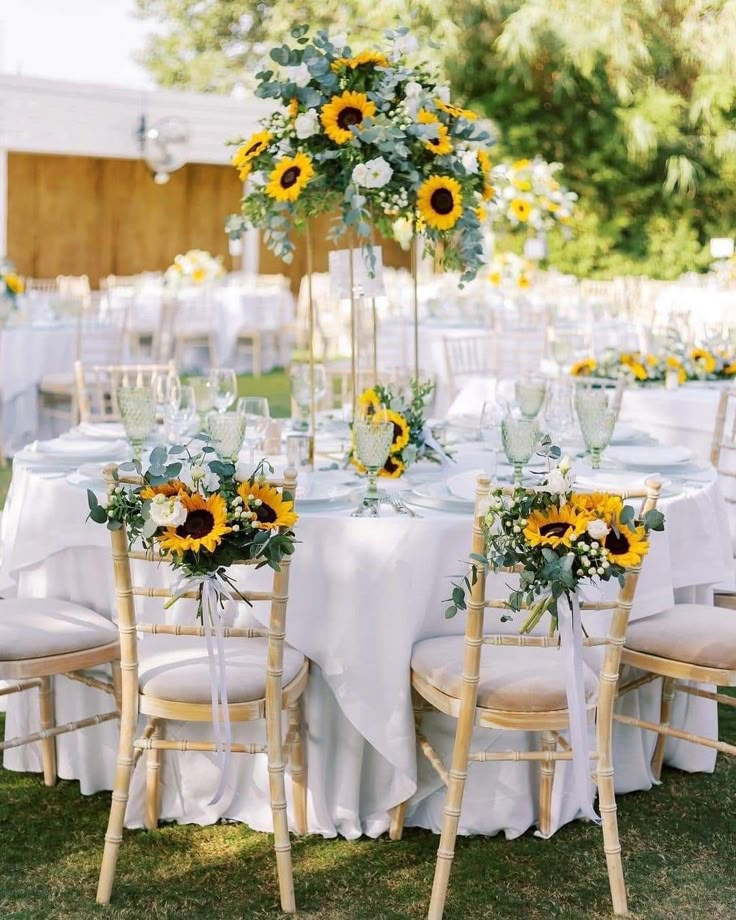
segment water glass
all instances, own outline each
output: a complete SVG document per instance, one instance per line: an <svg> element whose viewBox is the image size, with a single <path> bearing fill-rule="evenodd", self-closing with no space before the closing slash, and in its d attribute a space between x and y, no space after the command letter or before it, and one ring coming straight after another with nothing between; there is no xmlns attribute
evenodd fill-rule
<svg viewBox="0 0 736 920"><path fill-rule="evenodd" d="M539 428L536 420L508 415L502 420L501 429L503 446L507 458L514 470L514 483L521 483L524 464L528 463L535 451L539 438Z"/></svg>
<svg viewBox="0 0 736 920"><path fill-rule="evenodd" d="M394 427L388 416L386 408L381 406L376 408L370 414L364 413L354 422L355 453L358 460L366 469L368 476L368 487L361 506L353 514L358 517L365 513L371 516L377 516L380 498L377 487L377 475L388 459L394 435Z"/></svg>
<svg viewBox="0 0 736 920"><path fill-rule="evenodd" d="M224 460L232 462L236 461L244 440L246 425L246 418L241 412L211 411L207 416L208 428L212 444L219 456Z"/></svg>
<svg viewBox="0 0 736 920"><path fill-rule="evenodd" d="M209 377L213 402L216 409L221 412L225 412L235 401L237 396L237 377L234 369L230 368L214 368L210 370Z"/></svg>
<svg viewBox="0 0 736 920"><path fill-rule="evenodd" d="M584 441L591 456L591 464L594 469L599 469L601 462L602 452L610 443L616 423L616 413L609 407L606 392L598 389L578 392L576 402L579 422Z"/></svg>
<svg viewBox="0 0 736 920"><path fill-rule="evenodd" d="M551 356L557 366L558 374L561 375L564 367L570 363L572 355L572 345L568 329L551 326L548 332L548 339Z"/></svg>
<svg viewBox="0 0 736 920"><path fill-rule="evenodd" d="M157 417L162 418L166 415L166 411L169 407L178 408L181 391L181 384L179 378L173 370L162 372L157 372L153 374L152 381L152 390L156 407Z"/></svg>
<svg viewBox="0 0 736 920"><path fill-rule="evenodd" d="M179 398L176 404L168 404L164 411L164 421L167 441L171 444L179 444L187 436L191 434L197 418L197 406L194 388L190 385L180 386Z"/></svg>
<svg viewBox="0 0 736 920"><path fill-rule="evenodd" d="M327 393L327 378L325 366L318 364L312 368L309 364L296 364L291 367L290 374L292 397L300 412L300 426L304 429L309 428L309 419L312 395L312 378L314 382L314 397L315 405L319 405Z"/></svg>
<svg viewBox="0 0 736 920"><path fill-rule="evenodd" d="M206 376L191 376L188 381L193 390L197 409L202 427L210 410L214 408L215 404L214 399L214 392L211 378Z"/></svg>
<svg viewBox="0 0 736 920"><path fill-rule="evenodd" d="M139 387L119 386L117 393L118 405L120 410L121 420L127 437L132 444L135 459L140 459L141 451L144 441L151 433L155 426L156 414L153 394L150 387Z"/></svg>
<svg viewBox="0 0 736 920"><path fill-rule="evenodd" d="M255 460L255 451L264 438L270 422L270 413L268 401L265 397L242 397L237 404L237 410L245 420L245 442L249 450L249 461L252 465Z"/></svg>
<svg viewBox="0 0 736 920"><path fill-rule="evenodd" d="M483 405L480 418L479 427L479 434L481 442L487 447L487 449L494 452L501 447L500 432L501 423L503 416L503 412L494 402L486 401Z"/></svg>
<svg viewBox="0 0 736 920"><path fill-rule="evenodd" d="M515 387L516 402L522 414L525 418L533 419L537 417L543 406L547 391L546 381L540 377L526 377L517 381Z"/></svg>
<svg viewBox="0 0 736 920"><path fill-rule="evenodd" d="M555 443L559 443L565 436L574 423L574 414L572 400L573 386L571 380L561 377L550 382L547 397L544 415L546 428Z"/></svg>

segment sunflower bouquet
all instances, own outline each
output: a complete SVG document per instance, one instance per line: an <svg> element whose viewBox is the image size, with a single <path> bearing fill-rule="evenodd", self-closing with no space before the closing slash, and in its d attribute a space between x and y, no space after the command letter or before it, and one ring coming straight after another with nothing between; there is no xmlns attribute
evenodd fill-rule
<svg viewBox="0 0 736 920"><path fill-rule="evenodd" d="M537 156L534 160L520 159L510 164L501 164L495 172L500 187L496 207L489 210L490 220L495 223L505 221L513 228L528 227L538 231L546 231L559 227L566 228L572 220L577 195L562 186L556 176L563 167L561 163L549 163Z"/></svg>
<svg viewBox="0 0 736 920"><path fill-rule="evenodd" d="M378 476L389 478L400 478L409 466L420 460L441 464L451 453L435 439L430 430L425 417L427 405L436 386L430 381L411 380L408 394L388 385L377 385L363 391L358 400L360 410L368 416L380 406L386 407L388 418L394 429L393 439L389 455L384 466ZM347 459L360 472L366 471L357 457L354 444Z"/></svg>
<svg viewBox="0 0 736 920"><path fill-rule="evenodd" d="M178 254L171 265L166 271L164 277L167 284L171 286L177 286L181 284L200 285L212 282L223 276L225 272L221 258L212 256L208 251L193 249L183 254Z"/></svg>
<svg viewBox="0 0 736 920"><path fill-rule="evenodd" d="M522 633L532 630L547 612L551 615L553 627L557 625L557 604L561 597L574 595L582 583L617 581L623 585L626 569L638 566L649 549L650 532L664 530L664 515L655 509L638 518L633 507L624 503L620 496L603 493L580 493L572 490L569 461L564 457L535 490L517 488L510 494L501 488L492 492L482 524L486 547L485 555L473 556L470 574L454 585L451 599L445 615L449 618L466 608L465 594L477 572L477 565L494 572L520 566L519 586L509 594L508 609L513 612L528 608L529 615L521 628Z"/></svg>
<svg viewBox="0 0 736 920"><path fill-rule="evenodd" d="M736 377L736 357L728 353L701 347L686 348L678 347L662 353L624 352L609 348L598 358L588 357L573 364L569 372L575 377L602 378L610 379L624 377L637 384L664 384L670 374L677 374L677 382L729 380Z"/></svg>
<svg viewBox="0 0 736 920"><path fill-rule="evenodd" d="M8 298L13 302L17 295L23 293L25 288L22 278L17 273L13 264L8 260L0 259L0 295Z"/></svg>
<svg viewBox="0 0 736 920"><path fill-rule="evenodd" d="M266 465L263 460L252 472L245 472L231 463L220 460L211 446L205 444L194 450L186 446L157 447L151 452L148 468L144 473L140 460L121 465L118 470L138 474L143 481L138 485L119 482L109 494L106 502L100 501L92 490L88 490L89 518L111 530L125 529L131 547L137 543L165 559L183 579L199 585L209 579L222 586L235 587L227 574L228 567L238 561L257 560L256 567L269 566L277 571L282 560L294 552L295 535L292 529L298 518L295 512L293 495L266 483ZM201 602L198 615L202 617Z"/></svg>
<svg viewBox="0 0 736 920"><path fill-rule="evenodd" d="M293 258L294 244L289 231L317 214L340 211L329 237L337 241L349 228L361 245L369 245L376 226L389 237L394 226L411 226L412 235L423 234L429 254L440 253L446 267L463 270L463 281L472 279L483 263L483 239L479 215L481 204L493 198L495 180L487 148L492 139L477 123L476 114L451 102L449 89L422 65L410 63L406 55L417 47L405 28L387 33L385 48L359 50L321 30L310 39L307 25L291 29L292 44L270 49L273 66L259 73L256 95L279 104L274 112L262 120L259 131L239 144L231 162L247 185L241 213L228 219L227 231L235 237L247 226L264 228L267 245L287 263Z"/></svg>

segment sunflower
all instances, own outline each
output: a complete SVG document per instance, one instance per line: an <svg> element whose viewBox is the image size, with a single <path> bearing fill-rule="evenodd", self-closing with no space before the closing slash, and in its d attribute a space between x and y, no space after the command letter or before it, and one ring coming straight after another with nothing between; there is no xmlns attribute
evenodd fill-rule
<svg viewBox="0 0 736 920"><path fill-rule="evenodd" d="M244 482L239 486L238 493L248 507L256 516L252 523L256 529L265 530L274 530L280 528L290 528L297 522L298 516L294 511L294 502L283 498L282 494L274 487L266 483L254 483Z"/></svg>
<svg viewBox="0 0 736 920"><path fill-rule="evenodd" d="M427 225L438 230L449 230L456 224L462 213L462 195L459 183L453 178L445 176L434 176L424 181L419 189L417 199L417 203L420 215Z"/></svg>
<svg viewBox="0 0 736 920"><path fill-rule="evenodd" d="M290 100L288 107L288 115L293 121L297 116L299 112L299 99L295 97Z"/></svg>
<svg viewBox="0 0 736 920"><path fill-rule="evenodd" d="M25 289L23 280L21 278L18 274L12 272L4 275L4 281L7 287L12 293L17 294L23 293Z"/></svg>
<svg viewBox="0 0 736 920"><path fill-rule="evenodd" d="M574 363L570 369L570 374L574 376L589 376L596 370L598 365L596 360L591 357Z"/></svg>
<svg viewBox="0 0 736 920"><path fill-rule="evenodd" d="M160 494L166 497L172 497L177 495L182 492L188 492L187 486L179 480L175 479L162 484L156 485L150 485L141 490L140 498L144 500L150 500L156 495Z"/></svg>
<svg viewBox="0 0 736 920"><path fill-rule="evenodd" d="M531 210L531 205L525 199L514 198L510 204L510 209L518 221L523 223L528 220Z"/></svg>
<svg viewBox="0 0 736 920"><path fill-rule="evenodd" d="M638 566L649 549L649 545L644 528L640 526L633 531L626 526L617 525L615 529L611 530L605 538L603 544L608 553L608 558L611 563L627 568Z"/></svg>
<svg viewBox="0 0 736 920"><path fill-rule="evenodd" d="M606 493L594 492L590 493L573 493L570 499L571 504L578 509L591 514L607 523L617 520L623 506L623 501L620 496Z"/></svg>
<svg viewBox="0 0 736 920"><path fill-rule="evenodd" d="M648 379L646 368L641 362L635 360L628 364L629 369L637 380L644 381Z"/></svg>
<svg viewBox="0 0 736 920"><path fill-rule="evenodd" d="M336 143L342 144L353 140L353 134L350 127L360 127L364 119L374 115L376 111L376 106L364 93L345 91L342 95L333 97L330 102L323 106L320 118L327 136Z"/></svg>
<svg viewBox="0 0 736 920"><path fill-rule="evenodd" d="M389 63L388 59L382 52L367 50L349 58L342 57L335 60L331 65L331 69L336 73L343 69L356 69L361 66L366 65L371 65L381 67L388 67Z"/></svg>
<svg viewBox="0 0 736 920"><path fill-rule="evenodd" d="M704 372L709 374L715 371L717 362L715 356L707 350L700 348L691 349L690 355L690 359Z"/></svg>
<svg viewBox="0 0 736 920"><path fill-rule="evenodd" d="M531 166L531 161L525 158L514 161L511 168L515 171L521 171L527 169Z"/></svg>
<svg viewBox="0 0 736 920"><path fill-rule="evenodd" d="M684 384L687 380L687 373L680 359L675 356L669 356L665 363L667 368L671 370L677 370L679 382ZM729 373L736 373L736 364L733 364L733 370ZM724 372L728 374L730 365L724 368Z"/></svg>
<svg viewBox="0 0 736 920"><path fill-rule="evenodd" d="M458 107L450 103L446 103L439 98L435 98L434 101L436 108L455 118L465 118L466 120L473 121L477 119L476 112Z"/></svg>
<svg viewBox="0 0 736 920"><path fill-rule="evenodd" d="M502 275L500 271L494 270L488 276L489 280L493 285L498 286L502 283Z"/></svg>
<svg viewBox="0 0 736 920"><path fill-rule="evenodd" d="M238 168L242 168L260 154L269 144L272 138L271 132L264 130L256 133L246 142L239 147L232 159L232 164Z"/></svg>
<svg viewBox="0 0 736 920"><path fill-rule="evenodd" d="M480 223L484 223L488 218L488 210L484 205L480 205L476 208L475 213L477 218Z"/></svg>
<svg viewBox="0 0 736 920"><path fill-rule="evenodd" d="M723 369L724 374L731 376L736 375L736 361L732 361L725 365Z"/></svg>
<svg viewBox="0 0 736 920"><path fill-rule="evenodd" d="M279 201L296 201L304 188L314 176L314 171L311 160L305 153L297 153L294 157L283 157L276 165L269 177L269 181L265 188L266 193L271 197Z"/></svg>
<svg viewBox="0 0 736 920"><path fill-rule="evenodd" d="M387 410L388 421L392 423L394 431L390 452L393 454L401 452L409 442L410 436L409 425L405 417L399 413L393 410Z"/></svg>
<svg viewBox="0 0 736 920"><path fill-rule="evenodd" d="M419 124L423 124L436 125L438 130L438 137L431 139L427 138L424 143L426 148L436 155L442 155L452 153L453 146L449 136L448 128L440 122L436 115L424 109L419 111L417 118Z"/></svg>
<svg viewBox="0 0 736 920"><path fill-rule="evenodd" d="M369 411L372 412L376 410L381 404L380 398L374 388L368 388L361 393L358 399L358 403L359 407L364 413Z"/></svg>
<svg viewBox="0 0 736 920"><path fill-rule="evenodd" d="M532 187L530 181L526 179L515 178L510 182L517 190L522 191L530 191Z"/></svg>
<svg viewBox="0 0 736 920"><path fill-rule="evenodd" d="M533 510L528 519L528 523L523 532L528 543L532 546L546 546L554 549L560 545L570 547L572 535L578 536L584 533L590 518L589 514L573 507L569 504L565 504L561 509L551 506L544 511Z"/></svg>
<svg viewBox="0 0 736 920"><path fill-rule="evenodd" d="M477 150L477 158L482 176L484 181L483 189L481 193L483 200L489 200L494 197L495 191L490 182L490 177L492 165L488 152L484 150Z"/></svg>
<svg viewBox="0 0 736 920"><path fill-rule="evenodd" d="M161 548L170 552L181 555L188 551L197 553L204 549L213 554L223 537L232 530L227 524L227 509L225 501L221 495L213 494L206 498L198 493L190 494L181 491L178 498L187 510L187 517L184 523L175 528L168 528L159 541Z"/></svg>
<svg viewBox="0 0 736 920"><path fill-rule="evenodd" d="M382 468L378 474L383 477L397 479L405 472L406 466L404 462L398 457L394 455L390 455Z"/></svg>

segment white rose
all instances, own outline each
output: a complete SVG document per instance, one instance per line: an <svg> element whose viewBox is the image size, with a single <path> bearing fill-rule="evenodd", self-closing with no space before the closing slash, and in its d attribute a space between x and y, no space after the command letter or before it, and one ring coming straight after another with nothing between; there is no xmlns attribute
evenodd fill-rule
<svg viewBox="0 0 736 920"><path fill-rule="evenodd" d="M560 460L557 467L563 475L567 475L570 470L572 465L571 460L568 456L563 456Z"/></svg>
<svg viewBox="0 0 736 920"><path fill-rule="evenodd" d="M590 522L587 526L587 532L594 541L601 541L605 539L610 529L606 523L603 520L597 519Z"/></svg>
<svg viewBox="0 0 736 920"><path fill-rule="evenodd" d="M352 174L352 180L356 186L363 186L366 184L366 180L368 173L367 164L359 163L354 168Z"/></svg>
<svg viewBox="0 0 736 920"><path fill-rule="evenodd" d="M413 81L408 81L404 87L404 91L406 98L416 98L422 93L423 89L421 85L417 82Z"/></svg>
<svg viewBox="0 0 736 920"><path fill-rule="evenodd" d="M414 234L413 229L413 224L411 220L404 217L396 219L392 225L392 232L394 240L400 245L403 250L408 251Z"/></svg>
<svg viewBox="0 0 736 920"><path fill-rule="evenodd" d="M476 174L478 171L478 161L476 152L472 150L467 150L462 156L461 161L464 169L471 174Z"/></svg>
<svg viewBox="0 0 736 920"><path fill-rule="evenodd" d="M391 57L395 61L399 59L402 54L409 54L417 50L418 46L418 42L415 36L410 33L406 33L398 36L394 39Z"/></svg>
<svg viewBox="0 0 736 920"><path fill-rule="evenodd" d="M363 182L365 187L374 189L381 188L389 182L393 173L393 169L383 157L378 157L365 163L366 171L366 176Z"/></svg>
<svg viewBox="0 0 736 920"><path fill-rule="evenodd" d="M436 88L435 93L438 98L445 103L449 105L450 99L450 90L448 86L442 86Z"/></svg>
<svg viewBox="0 0 736 920"><path fill-rule="evenodd" d="M265 186L267 180L265 174L261 171L256 171L251 173L249 177L249 181L254 187L258 187Z"/></svg>
<svg viewBox="0 0 736 920"><path fill-rule="evenodd" d="M315 109L311 109L306 112L298 115L295 121L295 129L297 137L302 140L306 139L319 132L319 117Z"/></svg>
<svg viewBox="0 0 736 920"><path fill-rule="evenodd" d="M158 495L154 497L150 506L149 515L152 521L159 527L176 527L184 523L187 517L187 511L183 504L177 498Z"/></svg>
<svg viewBox="0 0 736 920"><path fill-rule="evenodd" d="M348 43L348 37L346 33L338 33L330 38L330 40L334 47L339 50L342 51Z"/></svg>
<svg viewBox="0 0 736 920"><path fill-rule="evenodd" d="M299 87L304 87L310 82L311 76L308 68L306 64L303 63L299 65L291 67L286 67L287 80L294 83Z"/></svg>
<svg viewBox="0 0 736 920"><path fill-rule="evenodd" d="M544 484L542 490L550 493L563 494L569 491L569 484L566 478L558 467L550 471Z"/></svg>

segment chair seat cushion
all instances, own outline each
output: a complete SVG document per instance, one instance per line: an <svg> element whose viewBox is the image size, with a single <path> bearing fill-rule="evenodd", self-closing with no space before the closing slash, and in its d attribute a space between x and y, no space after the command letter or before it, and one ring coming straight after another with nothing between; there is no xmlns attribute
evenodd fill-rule
<svg viewBox="0 0 736 920"><path fill-rule="evenodd" d="M63 395L71 394L74 389L75 383L73 374L69 373L61 372L43 375L39 382L39 390L43 393L47 393Z"/></svg>
<svg viewBox="0 0 736 920"><path fill-rule="evenodd" d="M698 666L725 669L736 669L736 611L707 605L681 604L656 615L629 622L626 639L626 648L663 658L690 663Z"/></svg>
<svg viewBox="0 0 736 920"><path fill-rule="evenodd" d="M563 658L558 649L501 647L486 646L482 648L478 697L478 707L508 712L535 712L565 710L567 703ZM448 636L421 641L414 646L411 665L413 671L434 687L452 697L459 698L461 694L464 646L464 636ZM589 666L584 665L584 683L587 702L595 697L597 689L597 676Z"/></svg>
<svg viewBox="0 0 736 920"><path fill-rule="evenodd" d="M205 638L195 637L153 637L145 637L139 644L139 683L141 692L145 695L171 701L199 704L211 704L210 665ZM248 639L230 638L225 641L226 683L229 703L245 702L265 698L265 687L267 638ZM288 685L296 676L305 660L303 655L288 646L284 646L283 686Z"/></svg>
<svg viewBox="0 0 736 920"><path fill-rule="evenodd" d="M17 661L71 653L114 643L118 637L117 627L110 620L88 608L64 600L21 598L0 600L0 660Z"/></svg>

